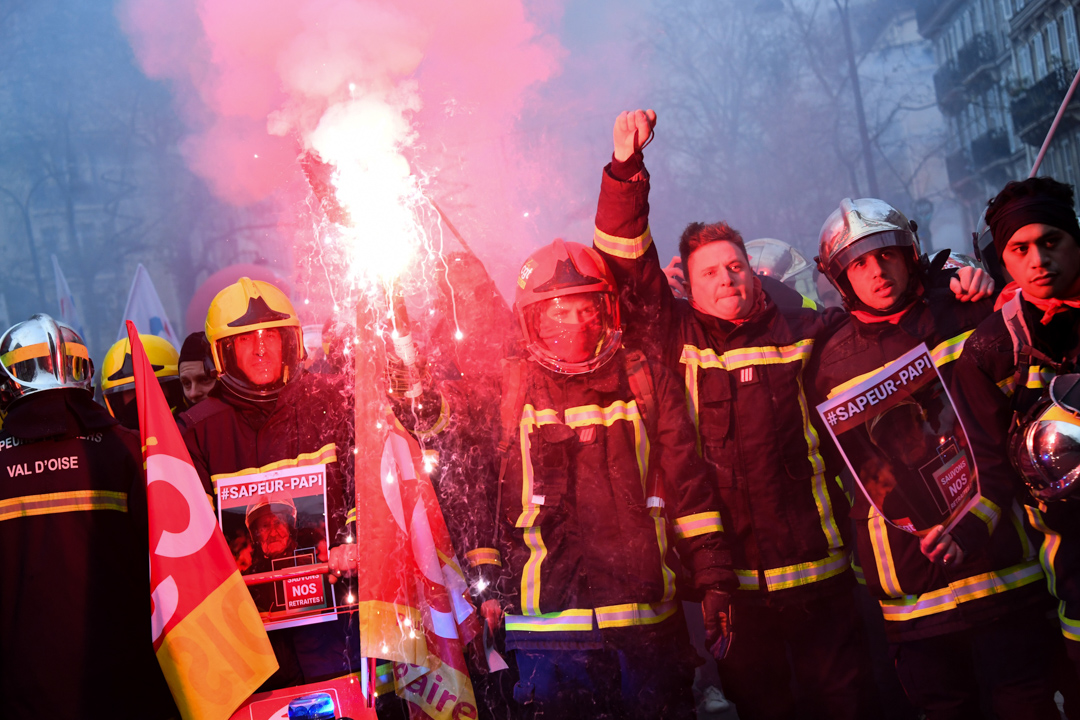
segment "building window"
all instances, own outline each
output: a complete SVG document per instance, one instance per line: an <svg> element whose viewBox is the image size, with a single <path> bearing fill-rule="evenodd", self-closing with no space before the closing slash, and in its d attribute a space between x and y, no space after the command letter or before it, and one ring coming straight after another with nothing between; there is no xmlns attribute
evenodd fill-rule
<svg viewBox="0 0 1080 720"><path fill-rule="evenodd" d="M1078 43L1077 31L1077 27L1074 7L1068 6L1062 14L1061 23L1064 29L1066 48L1068 59L1072 68L1080 67L1080 43Z"/></svg>
<svg viewBox="0 0 1080 720"><path fill-rule="evenodd" d="M1061 61L1061 53L1060 38L1058 30L1058 23L1054 20L1050 20L1047 25L1046 30L1047 46L1048 52L1052 65L1056 66L1058 63L1053 61Z"/></svg>
<svg viewBox="0 0 1080 720"><path fill-rule="evenodd" d="M1033 80L1032 73L1032 68L1030 50L1028 44L1021 44L1016 49L1019 71L1022 82L1026 85L1031 84Z"/></svg>
<svg viewBox="0 0 1080 720"><path fill-rule="evenodd" d="M1000 5L1004 19L1007 21L1010 20L1013 15L1012 0L1000 0Z"/></svg>
<svg viewBox="0 0 1080 720"><path fill-rule="evenodd" d="M1031 43L1035 59L1035 79L1038 80L1046 76L1047 72L1047 65L1045 51L1042 40L1042 35L1040 31L1033 37Z"/></svg>

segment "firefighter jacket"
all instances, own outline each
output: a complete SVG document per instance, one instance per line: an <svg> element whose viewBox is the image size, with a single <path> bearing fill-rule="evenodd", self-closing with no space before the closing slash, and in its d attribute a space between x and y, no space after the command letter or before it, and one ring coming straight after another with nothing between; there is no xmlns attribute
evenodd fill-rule
<svg viewBox="0 0 1080 720"><path fill-rule="evenodd" d="M571 376L553 373L530 361L521 360L520 387L502 391L521 398L519 421L510 442L500 493L500 511L510 596L516 596L506 620L507 648L599 648L619 628L656 624L675 616L679 607L672 545L695 587L733 589L736 583L723 540L718 500L694 447L694 436L676 380L659 365L646 364L652 400L638 400L628 367L647 361L639 354L622 349L603 367L587 374Z"/></svg>
<svg viewBox="0 0 1080 720"><path fill-rule="evenodd" d="M0 612L0 716L14 719L52 717L168 718L177 715L151 644L148 521L139 436L124 429L84 390L60 389L31 394L13 404L0 438Z"/></svg>
<svg viewBox="0 0 1080 720"><path fill-rule="evenodd" d="M217 482L226 477L296 466L326 464L327 529L330 547L351 541L348 525L355 517L355 503L352 479L352 392L341 377L303 373L284 387L274 403L251 403L232 394L219 383L210 396L181 415L185 441L195 467L209 493L214 493ZM327 623L271 631L270 637L281 668L269 682L269 687L283 687L347 672L348 666L343 658L346 635L339 624ZM341 584L337 586L337 605L344 604Z"/></svg>
<svg viewBox="0 0 1080 720"><path fill-rule="evenodd" d="M644 169L630 181L619 181L608 166L603 174L594 241L618 279L629 342L640 345L648 355L663 357L667 366L683 379L686 405L694 421L700 453L710 462L726 515L723 521L739 583L737 598L745 602L802 602L840 591L854 583L845 539L848 502L839 484L826 479L817 432L811 422L812 407L807 403L802 373L817 339L827 330L827 318L838 317L837 313L820 314L808 309L778 308L766 291L765 309L738 325L698 312L688 302L674 298L664 277L648 225L648 176Z"/></svg>
<svg viewBox="0 0 1080 720"><path fill-rule="evenodd" d="M1044 313L1019 295L1013 301L984 320L967 342L953 378L952 395L965 422L979 471L980 484L993 484L1011 488L1021 496L1029 521L1043 536L1039 556L1050 592L1060 600L1059 617L1063 634L1068 640L1080 642L1080 508L1075 498L1051 503L1038 503L1023 487L1006 454L1006 442L1010 427L1041 399L1052 378L1059 372L1075 372L1077 356L1080 352L1080 311L1067 307L1044 326L1040 321ZM1006 326L1004 317L1010 307L1023 314L1037 357L1015 347Z"/></svg>
<svg viewBox="0 0 1080 720"><path fill-rule="evenodd" d="M853 514L858 562L868 591L880 602L889 641L898 642L939 635L972 627L1029 603L1045 602L1036 544L1029 535L1030 529L1011 486L985 482L980 462L981 499L950 532L966 553L963 563L949 567L933 564L922 554L917 536L890 525L852 482ZM980 321L992 310L992 300L962 304L948 287L949 274L938 272L925 293L895 322L864 322L851 315L817 352L807 372L814 389L813 405L848 389L923 342L947 384L967 339ZM832 442L826 446L830 477L849 474Z"/></svg>

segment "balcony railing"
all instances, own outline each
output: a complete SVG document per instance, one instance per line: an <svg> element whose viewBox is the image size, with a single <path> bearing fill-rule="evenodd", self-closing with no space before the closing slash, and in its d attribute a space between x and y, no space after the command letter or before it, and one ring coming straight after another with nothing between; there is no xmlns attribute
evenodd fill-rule
<svg viewBox="0 0 1080 720"><path fill-rule="evenodd" d="M960 49L957 55L957 65L961 81L965 83L972 83L981 79L988 79L984 74L994 69L996 58L996 50L993 36L989 33L981 33L976 35Z"/></svg>
<svg viewBox="0 0 1080 720"><path fill-rule="evenodd" d="M964 184L972 175L972 169L970 160L964 148L950 154L946 158L946 167L950 185L955 188Z"/></svg>
<svg viewBox="0 0 1080 720"><path fill-rule="evenodd" d="M1065 95L1070 81L1063 70L1059 67L1015 96L1010 105L1010 110L1017 133L1027 144L1036 147L1040 146ZM1059 130L1065 130L1077 124L1075 115L1067 114L1062 120Z"/></svg>
<svg viewBox="0 0 1080 720"><path fill-rule="evenodd" d="M958 114L963 108L965 100L961 84L962 79L960 71L955 63L950 61L940 67L934 74L934 81L937 103L944 114L952 116Z"/></svg>
<svg viewBox="0 0 1080 720"><path fill-rule="evenodd" d="M1008 159L1011 155L1011 150L1008 135L1004 130L992 130L971 141L971 153L972 167L976 170L981 170L1000 161Z"/></svg>

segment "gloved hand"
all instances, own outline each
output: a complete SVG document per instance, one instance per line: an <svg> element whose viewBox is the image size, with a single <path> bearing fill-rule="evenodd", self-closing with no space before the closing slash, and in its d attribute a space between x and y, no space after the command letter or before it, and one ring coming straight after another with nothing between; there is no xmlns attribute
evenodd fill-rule
<svg viewBox="0 0 1080 720"><path fill-rule="evenodd" d="M503 610L498 600L492 598L484 601L481 606L480 612L487 624L490 632L493 635L502 622L503 616Z"/></svg>
<svg viewBox="0 0 1080 720"><path fill-rule="evenodd" d="M702 602L702 607L704 618L706 647L717 661L722 660L728 653L732 637L731 595L727 592L715 588L706 590L705 596Z"/></svg>

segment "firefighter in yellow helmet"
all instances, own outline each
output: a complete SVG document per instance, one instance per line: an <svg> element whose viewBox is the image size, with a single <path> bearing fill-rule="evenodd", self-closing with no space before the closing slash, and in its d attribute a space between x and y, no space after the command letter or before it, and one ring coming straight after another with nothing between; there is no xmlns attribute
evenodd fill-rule
<svg viewBox="0 0 1080 720"><path fill-rule="evenodd" d="M352 433L351 386L343 376L311 373L302 368L305 354L300 322L289 298L271 283L242 278L216 295L206 317L205 332L219 381L207 398L180 413L179 420L194 465L209 494L212 476L241 474L258 483L262 474L282 466L311 467L313 473L325 471L325 512L322 496L293 496L297 537L307 537L311 540L288 550L298 564L327 562L329 555L356 538L348 525L355 502L352 486ZM358 633L342 612L340 620L276 629L269 635L281 669L267 682L266 689L288 687L346 674L360 663ZM328 607L347 605L356 594L350 579L321 585ZM226 536L247 532L241 516L239 526L226 529ZM257 563L241 571L248 575L260 569Z"/></svg>
<svg viewBox="0 0 1080 720"><path fill-rule="evenodd" d="M106 354L102 365L100 384L107 410L125 427L138 430L138 417L130 342L126 337L113 345ZM178 372L179 353L173 345L163 338L148 334L140 334L141 341L171 409L175 413L184 407L182 386Z"/></svg>

